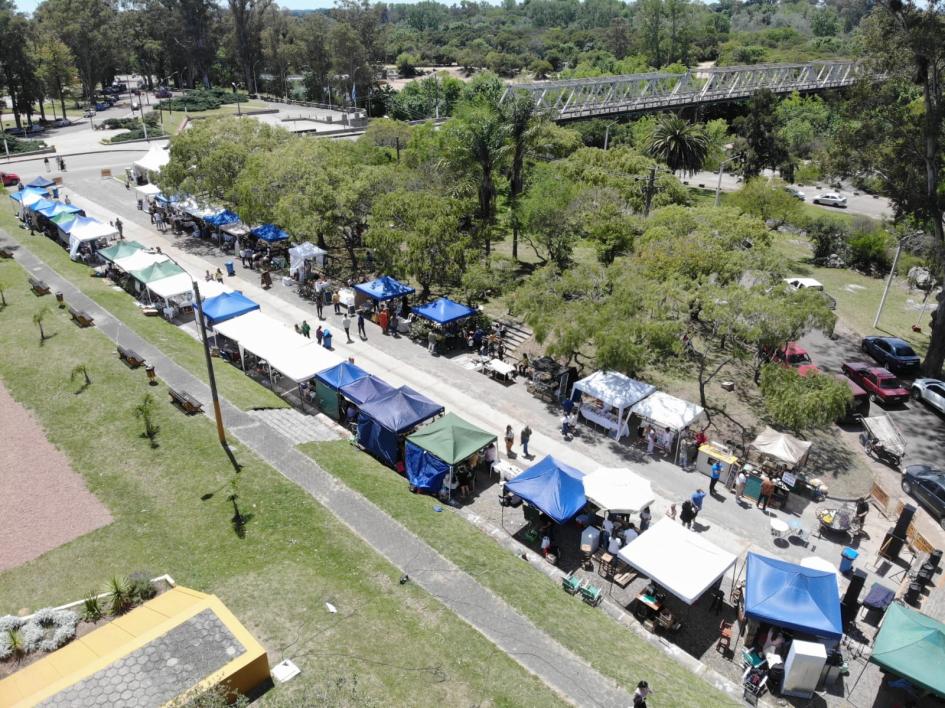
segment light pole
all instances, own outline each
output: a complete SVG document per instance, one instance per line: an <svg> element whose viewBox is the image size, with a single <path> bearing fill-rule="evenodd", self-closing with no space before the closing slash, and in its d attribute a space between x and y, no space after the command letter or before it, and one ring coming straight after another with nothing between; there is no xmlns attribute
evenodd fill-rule
<svg viewBox="0 0 945 708"><path fill-rule="evenodd" d="M603 150L606 151L608 150L609 140L609 130L611 126L615 125L618 121L613 121L605 126L605 135L603 147Z"/></svg>
<svg viewBox="0 0 945 708"><path fill-rule="evenodd" d="M237 86L236 82L231 82L232 89L236 100L237 107L238 113L238 117L241 117L241 110L239 98L237 90Z"/></svg>
<svg viewBox="0 0 945 708"><path fill-rule="evenodd" d="M256 71L256 67L261 60L261 58L255 61L252 66L253 89L258 99L259 94L258 89L258 83Z"/></svg>
<svg viewBox="0 0 945 708"><path fill-rule="evenodd" d="M894 277L904 242L912 237L922 235L921 231L913 234L905 236L898 240L897 247L891 267L877 311L876 315L873 322L873 328L877 328L891 285L892 281Z"/></svg>
<svg viewBox="0 0 945 708"><path fill-rule="evenodd" d="M732 161L736 158L732 157L734 158L729 158L722 161L719 166L717 184L715 196L715 205L717 208L720 204L721 183L724 165Z"/></svg>

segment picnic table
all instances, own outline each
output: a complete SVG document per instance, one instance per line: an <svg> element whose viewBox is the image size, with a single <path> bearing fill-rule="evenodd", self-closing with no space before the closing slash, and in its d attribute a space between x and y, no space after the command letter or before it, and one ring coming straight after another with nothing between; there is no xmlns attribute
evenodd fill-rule
<svg viewBox="0 0 945 708"><path fill-rule="evenodd" d="M504 379L509 380L515 371L514 365L499 359L495 358L484 363L484 371L488 373L494 377L498 375L503 377Z"/></svg>

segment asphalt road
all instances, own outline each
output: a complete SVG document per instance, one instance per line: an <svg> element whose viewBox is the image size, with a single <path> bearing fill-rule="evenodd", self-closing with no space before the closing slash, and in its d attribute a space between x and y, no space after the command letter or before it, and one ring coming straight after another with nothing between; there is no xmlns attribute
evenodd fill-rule
<svg viewBox="0 0 945 708"><path fill-rule="evenodd" d="M945 468L945 418L924 404L910 400L907 404L885 407L871 402L870 415L888 415L902 432L907 444L907 450L903 465L925 463ZM874 363L872 359L860 351L860 338L850 333L842 333L834 340L829 339L820 332L806 335L800 342L808 351L814 363L823 371L837 373L841 372L841 365L844 361L861 360ZM860 426L849 426L850 436L855 438ZM905 380L907 387L911 381Z"/></svg>

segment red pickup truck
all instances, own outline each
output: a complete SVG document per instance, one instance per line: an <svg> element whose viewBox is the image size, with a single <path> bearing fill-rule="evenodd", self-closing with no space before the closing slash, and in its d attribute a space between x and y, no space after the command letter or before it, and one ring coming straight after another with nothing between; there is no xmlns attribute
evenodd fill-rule
<svg viewBox="0 0 945 708"><path fill-rule="evenodd" d="M19 176L13 173L0 172L0 182L2 182L3 187L14 186L19 185L20 180Z"/></svg>
<svg viewBox="0 0 945 708"><path fill-rule="evenodd" d="M905 402L909 397L909 391L903 387L895 375L884 368L874 366L868 363L859 361L852 361L841 364L843 373L870 394L870 398L873 402L881 404L896 404Z"/></svg>

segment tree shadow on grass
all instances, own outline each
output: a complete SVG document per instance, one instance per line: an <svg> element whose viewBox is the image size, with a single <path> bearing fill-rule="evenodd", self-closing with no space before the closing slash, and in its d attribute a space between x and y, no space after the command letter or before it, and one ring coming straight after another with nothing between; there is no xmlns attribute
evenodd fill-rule
<svg viewBox="0 0 945 708"><path fill-rule="evenodd" d="M74 393L76 396L80 395L91 385L90 382L83 382L83 383Z"/></svg>
<svg viewBox="0 0 945 708"><path fill-rule="evenodd" d="M49 334L45 334L41 339L39 345L41 347L43 347L47 341L52 339L58 335L58 332L54 332Z"/></svg>
<svg viewBox="0 0 945 708"><path fill-rule="evenodd" d="M157 449L160 445L157 439L157 437L160 431L160 425L151 427L146 431L142 433L138 436L149 441L149 445L151 449Z"/></svg>

